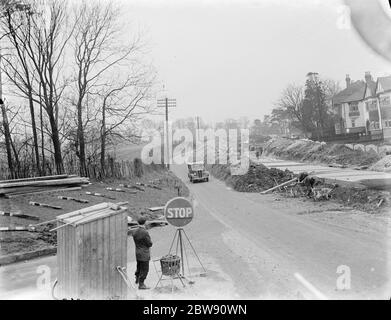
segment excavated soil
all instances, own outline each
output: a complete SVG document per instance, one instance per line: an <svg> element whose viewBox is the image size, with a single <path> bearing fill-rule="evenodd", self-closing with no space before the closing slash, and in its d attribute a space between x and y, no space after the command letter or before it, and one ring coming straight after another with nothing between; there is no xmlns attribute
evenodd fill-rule
<svg viewBox="0 0 391 320"><path fill-rule="evenodd" d="M264 144L264 155L270 155L289 160L294 160L308 162L314 162L326 164L334 164L349 167L367 167L372 165L379 161L381 158L377 153L371 150L365 152L361 150L353 150L341 144L327 144L323 142L318 142L310 140L300 139L302 140L293 140L279 137L277 138L273 138Z"/></svg>
<svg viewBox="0 0 391 320"><path fill-rule="evenodd" d="M363 186L362 188L347 185L329 184L322 179L315 177L316 181L314 187L315 193L324 192L328 197L316 198L313 193L309 194L306 185L296 184L279 188L273 191L287 198L306 198L310 201L334 201L346 207L352 208L371 213L378 213L388 209L391 202L390 192L370 189ZM299 176L288 170L283 171L275 168L268 168L261 164L250 163L250 168L246 174L237 176L231 175L231 171L229 165L223 165L217 164L209 166L208 170L216 178L225 182L236 191L243 192L259 192L267 190L292 179Z"/></svg>
<svg viewBox="0 0 391 320"><path fill-rule="evenodd" d="M296 176L291 171L287 170L283 171L275 168L270 169L263 165L251 163L248 172L243 175L231 175L231 171L229 165L221 165L217 164L210 166L209 169L212 175L221 180L223 180L236 191L245 192L258 192L263 191L290 180Z"/></svg>

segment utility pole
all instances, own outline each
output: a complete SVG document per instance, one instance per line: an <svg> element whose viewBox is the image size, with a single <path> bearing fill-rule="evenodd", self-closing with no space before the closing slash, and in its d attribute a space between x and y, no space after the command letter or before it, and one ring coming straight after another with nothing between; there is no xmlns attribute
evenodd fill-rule
<svg viewBox="0 0 391 320"><path fill-rule="evenodd" d="M197 139L199 142L199 137L200 123L200 117L198 116L196 117L197 125Z"/></svg>
<svg viewBox="0 0 391 320"><path fill-rule="evenodd" d="M166 158L167 164L166 162L167 169L170 169L170 153L169 146L170 148L169 141L169 137L168 118L168 108L171 107L176 107L176 99L169 99L167 96L166 98L160 99L157 100L157 106L160 107L164 107L165 109L165 113L166 133L166 137L165 146L164 151L165 149Z"/></svg>

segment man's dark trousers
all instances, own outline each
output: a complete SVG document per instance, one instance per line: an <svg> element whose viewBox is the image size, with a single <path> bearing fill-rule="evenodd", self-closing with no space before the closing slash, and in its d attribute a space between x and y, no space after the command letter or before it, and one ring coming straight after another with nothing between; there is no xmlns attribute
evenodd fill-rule
<svg viewBox="0 0 391 320"><path fill-rule="evenodd" d="M143 261L137 260L137 268L135 274L137 281L137 282L142 283L144 282L148 274L149 270L149 261Z"/></svg>

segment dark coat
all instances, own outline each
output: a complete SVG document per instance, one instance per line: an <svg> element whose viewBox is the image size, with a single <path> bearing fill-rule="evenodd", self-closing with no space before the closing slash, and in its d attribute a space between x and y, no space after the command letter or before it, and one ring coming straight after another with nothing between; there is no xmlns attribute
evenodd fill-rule
<svg viewBox="0 0 391 320"><path fill-rule="evenodd" d="M136 256L136 260L141 261L149 261L150 259L150 247L152 247L152 242L148 232L145 228L144 226L139 226L132 234L134 240Z"/></svg>

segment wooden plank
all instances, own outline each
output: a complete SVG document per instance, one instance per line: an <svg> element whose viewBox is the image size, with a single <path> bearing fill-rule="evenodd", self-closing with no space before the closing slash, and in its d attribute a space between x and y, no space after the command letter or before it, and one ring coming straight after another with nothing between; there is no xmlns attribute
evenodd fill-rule
<svg viewBox="0 0 391 320"><path fill-rule="evenodd" d="M121 255L122 251L122 247L121 240L122 240L121 233L121 215L119 214L112 218L115 220L116 238L116 247L114 252L115 260L114 271L115 269L115 288L116 296L120 298L122 297L122 285L123 281L120 275L116 269L117 266L123 266L122 263L122 259Z"/></svg>
<svg viewBox="0 0 391 320"><path fill-rule="evenodd" d="M10 183L6 183L0 184L0 193L2 193L2 189L5 189L17 187L22 187L33 186L37 187L48 186L59 186L77 184L88 184L89 180L86 178L74 177L76 178L69 178L52 180L32 181L20 182Z"/></svg>
<svg viewBox="0 0 391 320"><path fill-rule="evenodd" d="M72 197L66 196L58 196L58 199L63 200L74 201L80 203L89 203L89 201L84 199L80 199Z"/></svg>
<svg viewBox="0 0 391 320"><path fill-rule="evenodd" d="M0 180L0 184L14 182L33 181L46 180L61 179L73 177L78 177L75 175L70 175L65 174L61 175L43 176L27 178L14 179L4 180Z"/></svg>
<svg viewBox="0 0 391 320"><path fill-rule="evenodd" d="M19 213L6 212L0 211L0 216L16 217L16 218L32 220L39 220L39 217L27 215Z"/></svg>
<svg viewBox="0 0 391 320"><path fill-rule="evenodd" d="M103 280L103 275L104 271L103 268L104 246L105 235L104 232L104 219L100 219L96 221L97 227L97 235L96 239L97 253L97 272L96 276L97 290L97 298L100 299L104 299L105 297L104 291L103 289L104 285Z"/></svg>
<svg viewBox="0 0 391 320"><path fill-rule="evenodd" d="M98 289L99 274L98 273L98 254L97 256L98 248L98 221L100 220L95 220L88 224L90 228L91 246L90 254L91 258L91 265L89 277L90 284L89 289L90 290L89 297L91 299L97 299Z"/></svg>
<svg viewBox="0 0 391 320"><path fill-rule="evenodd" d="M72 290L74 296L77 297L78 293L77 294L78 282L78 277L77 266L78 264L77 259L78 253L77 255L78 249L77 245L78 241L78 233L79 231L77 227L73 228L73 234L72 247L72 251L71 264L72 262L74 272L73 273L73 279L72 279L74 286Z"/></svg>
<svg viewBox="0 0 391 320"><path fill-rule="evenodd" d="M0 232L5 232L22 231L30 231L32 230L27 227L21 226L17 226L13 227L0 227Z"/></svg>
<svg viewBox="0 0 391 320"><path fill-rule="evenodd" d="M162 210L164 209L164 206L160 206L158 207L152 207L147 209L151 211L153 211L151 212Z"/></svg>
<svg viewBox="0 0 391 320"><path fill-rule="evenodd" d="M69 226L65 228L68 234L68 238L66 239L67 243L68 252L67 253L67 258L66 256L69 266L69 273L68 277L69 285L69 296L74 299L76 298L75 295L75 286L74 279L75 269L74 271L75 266L73 264L72 258L74 247L73 249L73 244L74 234L75 228L70 226Z"/></svg>
<svg viewBox="0 0 391 320"><path fill-rule="evenodd" d="M114 200L117 198L113 197L99 193L87 192L85 193L88 195L99 197L107 198L109 199Z"/></svg>
<svg viewBox="0 0 391 320"><path fill-rule="evenodd" d="M75 250L73 258L73 263L75 267L75 281L77 285L76 284L75 291L75 296L79 297L79 285L81 277L80 276L80 264L83 262L79 259L80 257L79 253L80 251L80 247L83 243L82 239L82 235L81 228L76 226L75 231L75 242L74 247L75 245Z"/></svg>
<svg viewBox="0 0 391 320"><path fill-rule="evenodd" d="M118 188L107 187L106 190L116 192L127 192L125 190Z"/></svg>
<svg viewBox="0 0 391 320"><path fill-rule="evenodd" d="M95 205L85 208L67 213L57 216L58 221L59 220L63 220L80 215L81 214L85 214L89 213L102 209L107 208L109 207L109 203L102 203Z"/></svg>
<svg viewBox="0 0 391 320"><path fill-rule="evenodd" d="M64 254L64 243L63 236L64 230L60 229L62 230L57 231L57 252L56 259L57 257L58 275L58 285L57 283L58 291L57 289L58 294L58 298L60 298L61 299L64 295L64 267L63 263L64 259L63 260ZM61 223L59 220L57 224L58 227Z"/></svg>
<svg viewBox="0 0 391 320"><path fill-rule="evenodd" d="M105 294L104 299L106 299L110 298L109 290L109 286L110 276L108 271L110 265L109 260L110 254L111 256L110 249L110 217L107 217L102 220L103 224L103 250L102 257L103 261L102 266L102 289L104 293Z"/></svg>
<svg viewBox="0 0 391 320"><path fill-rule="evenodd" d="M79 295L80 299L88 299L89 293L89 287L90 285L89 276L91 264L91 257L90 253L91 249L91 243L90 224L79 225L78 228L82 228L82 248L80 257L81 259L80 264L82 271L81 273L82 277L80 285L80 293Z"/></svg>
<svg viewBox="0 0 391 320"><path fill-rule="evenodd" d="M30 201L29 204L34 206L38 206L48 208L59 210L63 209L62 208L58 206L53 205L44 203L41 203Z"/></svg>
<svg viewBox="0 0 391 320"><path fill-rule="evenodd" d="M293 178L295 179L292 179L281 184L267 190L260 192L260 194L265 194L272 191L284 186L286 186L293 183L298 181L298 178Z"/></svg>
<svg viewBox="0 0 391 320"><path fill-rule="evenodd" d="M77 247L78 245L77 256L78 265L77 263L78 280L77 295L79 298L82 294L82 289L84 285L84 273L83 275L84 269L84 259L83 261L84 248L85 244L84 243L84 227L85 226L81 225L76 227L78 235L78 240Z"/></svg>
<svg viewBox="0 0 391 320"><path fill-rule="evenodd" d="M64 251L64 284L63 282L64 288L64 292L65 298L69 299L70 298L70 294L69 290L70 282L69 276L72 271L70 267L71 267L68 257L69 253L69 241L68 243L69 235L69 230L68 228L64 228L64 237L63 241Z"/></svg>
<svg viewBox="0 0 391 320"><path fill-rule="evenodd" d="M8 198L13 198L26 195L39 194L52 193L56 192L73 191L80 190L83 188L79 186L78 187L58 188L48 188L38 189L34 191L28 192L19 192L9 193L5 193L5 196Z"/></svg>
<svg viewBox="0 0 391 320"><path fill-rule="evenodd" d="M66 242L66 231L62 229L61 238L61 246L60 244L61 256L60 254L61 260L60 264L61 266L61 281L59 281L60 287L61 289L62 287L60 298L65 297L66 293L66 285L65 281L67 281L66 277L67 273L66 264L66 250L65 246ZM61 222L58 222L59 225L61 225ZM57 244L58 246L58 241Z"/></svg>
<svg viewBox="0 0 391 320"><path fill-rule="evenodd" d="M122 246L121 253L121 260L122 258L121 266L125 267L126 269L127 265L127 242L128 238L127 233L127 212L124 212L120 215L121 219L121 242ZM122 278L121 277L122 290L121 299L127 299L127 286L124 282Z"/></svg>
<svg viewBox="0 0 391 320"><path fill-rule="evenodd" d="M116 237L116 220L114 215L113 217L109 217L110 231L110 256L109 263L105 272L108 272L110 276L110 281L109 290L110 298L114 298L116 295L116 285L115 283L116 279L116 275L111 270L115 270L116 258L115 256L117 240Z"/></svg>

